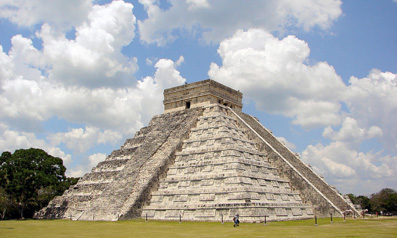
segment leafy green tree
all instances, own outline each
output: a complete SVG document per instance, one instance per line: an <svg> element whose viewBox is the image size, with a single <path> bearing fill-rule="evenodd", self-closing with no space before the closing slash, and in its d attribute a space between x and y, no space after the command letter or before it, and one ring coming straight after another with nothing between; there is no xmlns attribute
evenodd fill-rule
<svg viewBox="0 0 397 238"><path fill-rule="evenodd" d="M386 199L386 204L387 210L393 213L393 214L397 214L397 193L395 192L391 194L390 194L387 200Z"/></svg>
<svg viewBox="0 0 397 238"><path fill-rule="evenodd" d="M49 201L57 195L61 195L64 190L68 188L73 180L66 178L65 174L66 168L64 167L62 159L48 155L44 150L31 148L31 149L24 149L16 150L13 154L4 151L0 157L0 185L8 196L12 200L16 203L19 210L20 217L32 217L35 210L47 205Z"/></svg>
<svg viewBox="0 0 397 238"><path fill-rule="evenodd" d="M370 199L366 196L361 195L357 197L356 198L356 203L360 205L362 209L368 209L368 212L371 212L372 210L370 202Z"/></svg>
<svg viewBox="0 0 397 238"><path fill-rule="evenodd" d="M361 195L357 196L355 196L355 195L351 193L346 195L349 197L353 204L360 205L362 209L368 209L368 212L372 212L371 211L370 199L366 196Z"/></svg>
<svg viewBox="0 0 397 238"><path fill-rule="evenodd" d="M397 193L395 190L388 188L384 188L379 192L371 195L370 202L370 204L373 210L378 212L382 211L386 213L397 213Z"/></svg>
<svg viewBox="0 0 397 238"><path fill-rule="evenodd" d="M15 203L12 198L8 195L4 189L5 188L0 187L0 218L3 220L5 217L7 210L9 211L14 209L15 207Z"/></svg>

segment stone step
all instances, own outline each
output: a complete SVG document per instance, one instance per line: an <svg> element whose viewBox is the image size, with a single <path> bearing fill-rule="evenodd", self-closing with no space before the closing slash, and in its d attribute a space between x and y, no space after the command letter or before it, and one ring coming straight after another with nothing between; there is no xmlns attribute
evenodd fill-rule
<svg viewBox="0 0 397 238"><path fill-rule="evenodd" d="M116 171L106 171L92 172L85 175L80 179L85 182L87 181L90 182L99 182L104 181L104 182L108 181L112 181L116 175L121 171L117 170L114 170Z"/></svg>
<svg viewBox="0 0 397 238"><path fill-rule="evenodd" d="M268 163L263 161L249 161L248 159L242 160L244 159L235 159L231 160L226 158L219 158L221 159L209 160L204 160L194 159L183 161L177 161L174 165L170 166L170 170L173 169L182 169L190 167L196 168L201 171L207 172L208 169L209 171L218 170L241 169L245 170L248 169L252 170L254 172L258 172L259 170L262 172L267 173L271 170L276 168L272 166Z"/></svg>
<svg viewBox="0 0 397 238"><path fill-rule="evenodd" d="M241 117L260 135L274 148L300 173L313 185L316 187L313 189L313 193L316 193L316 189L321 192L320 198L323 195L325 200L327 199L331 202L329 206L336 206L340 212L350 209L354 210L341 196L338 192L333 189L308 166L301 161L298 157L274 137L272 133L268 130L263 127L257 120L250 116L246 114L240 114ZM283 172L287 175L292 173ZM301 187L298 184L293 186Z"/></svg>
<svg viewBox="0 0 397 238"><path fill-rule="evenodd" d="M92 171L93 172L106 172L119 171L123 169L124 167L128 162L128 160L124 159L117 159L119 160L113 159L115 160L106 160L99 163Z"/></svg>
<svg viewBox="0 0 397 238"><path fill-rule="evenodd" d="M152 193L152 196L177 195L188 195L213 194L221 194L244 193L253 193L265 196L270 194L298 196L295 200L301 200L298 192L294 192L289 189L285 188L275 187L252 186L248 187L241 184L233 186L226 186L221 188L217 187L210 187L206 188L206 186L196 187L183 187L179 186L171 187L161 187L156 191Z"/></svg>

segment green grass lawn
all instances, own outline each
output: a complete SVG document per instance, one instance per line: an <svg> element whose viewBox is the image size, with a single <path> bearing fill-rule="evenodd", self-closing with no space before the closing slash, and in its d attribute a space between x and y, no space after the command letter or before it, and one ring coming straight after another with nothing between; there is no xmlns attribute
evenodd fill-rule
<svg viewBox="0 0 397 238"><path fill-rule="evenodd" d="M265 226L263 223L249 224L242 223L239 227L234 228L232 223L198 222L184 222L154 221L136 220L112 222L86 221L52 220L0 221L0 238L23 237L27 237L31 238L38 237L42 238L51 237L128 237L143 237L147 238L154 237L237 237L241 238L244 237L397 237L397 219L386 219L382 218L372 219L347 219L344 223L342 218L334 218L332 225L329 218L325 219L318 219L318 226L314 226L314 220L275 222L268 223Z"/></svg>

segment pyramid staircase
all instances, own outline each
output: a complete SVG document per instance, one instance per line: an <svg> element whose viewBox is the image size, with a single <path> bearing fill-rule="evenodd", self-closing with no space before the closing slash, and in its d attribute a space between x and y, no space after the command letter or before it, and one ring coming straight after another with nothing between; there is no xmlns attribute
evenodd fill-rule
<svg viewBox="0 0 397 238"><path fill-rule="evenodd" d="M351 202L341 195L334 187L329 185L323 178L318 175L307 165L303 161L299 159L298 155L290 150L283 144L267 129L255 118L250 115L243 113L237 113L232 110L233 114L248 128L251 135L262 149L268 153L270 162L279 169L282 175L291 182L291 186L296 190L300 191L303 200L313 205L312 206L319 216L326 216L330 213L335 213L340 216L347 211L353 212L359 215L359 212L351 204Z"/></svg>
<svg viewBox="0 0 397 238"><path fill-rule="evenodd" d="M230 220L236 213L240 214L241 220L248 222L258 222L264 219L265 215L270 220L306 219L313 216L313 210L310 206L303 203L300 194L291 190L289 180L280 177L278 169L269 164L267 154L258 151L256 143L247 136L247 128L241 125L232 112L230 108L217 104L204 107L204 114L199 117L197 126L191 129L189 138L185 140L181 151L176 153L175 163L170 166L166 177L161 179L159 189L152 193L150 205L143 207L142 217L149 219L211 221Z"/></svg>

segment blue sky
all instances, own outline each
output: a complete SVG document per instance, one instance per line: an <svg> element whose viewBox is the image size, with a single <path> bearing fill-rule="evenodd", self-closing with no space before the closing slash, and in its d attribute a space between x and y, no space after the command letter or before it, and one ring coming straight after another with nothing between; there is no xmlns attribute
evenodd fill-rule
<svg viewBox="0 0 397 238"><path fill-rule="evenodd" d="M368 1L311 0L303 1L284 0L276 1L198 0L170 1L137 0L133 1L57 0L36 0L28 1L2 0L0 7L0 151L13 151L20 148L38 147L55 156L63 158L69 176L81 176L130 138L155 115L162 113L162 92L166 88L210 78L244 93L244 112L255 116L292 150L298 152L301 158L341 192L368 195L386 187L397 189L397 126L397 58L397 0Z"/></svg>

